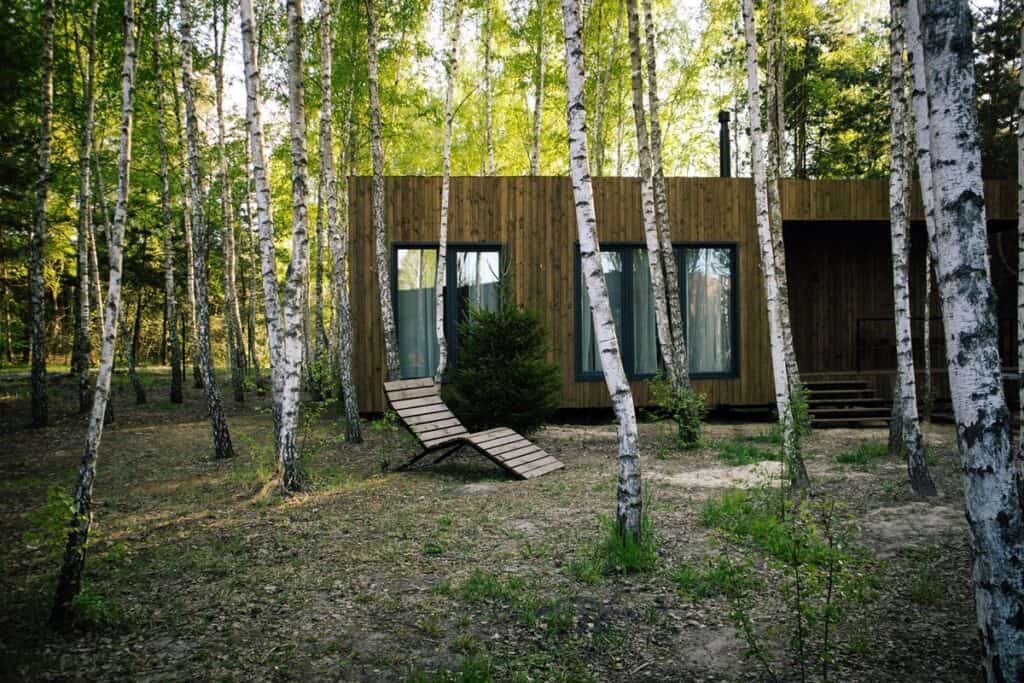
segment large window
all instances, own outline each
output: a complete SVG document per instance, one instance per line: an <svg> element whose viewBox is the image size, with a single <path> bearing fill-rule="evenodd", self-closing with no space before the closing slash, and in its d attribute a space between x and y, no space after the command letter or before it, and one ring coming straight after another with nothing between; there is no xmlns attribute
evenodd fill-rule
<svg viewBox="0 0 1024 683"><path fill-rule="evenodd" d="M395 246L393 269L394 306L397 326L401 375L403 379L433 376L438 364L438 347L436 335L436 308L435 287L437 268L437 246ZM457 326L474 309L496 310L499 302L501 263L498 246L449 245L446 262L445 329L450 365L457 361Z"/></svg>
<svg viewBox="0 0 1024 683"><path fill-rule="evenodd" d="M688 364L691 376L731 376L736 374L736 250L734 245L709 245L676 246L676 253L679 270L678 292L683 305L688 348ZM602 264L605 274L625 371L630 378L643 378L655 375L661 366L647 249L639 245L604 245L602 249ZM600 379L602 375L599 354L590 315L588 296L577 257L577 287L576 328L578 332L577 355L577 374L580 379Z"/></svg>

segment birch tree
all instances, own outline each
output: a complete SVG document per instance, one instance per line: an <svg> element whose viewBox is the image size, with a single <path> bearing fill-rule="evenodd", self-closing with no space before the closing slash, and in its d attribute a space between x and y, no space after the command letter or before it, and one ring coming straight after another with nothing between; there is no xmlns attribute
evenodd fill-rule
<svg viewBox="0 0 1024 683"><path fill-rule="evenodd" d="M447 245L449 217L452 131L454 118L454 96L455 82L458 64L458 45L462 8L460 0L451 0L449 11L449 42L445 59L446 87L444 110L444 138L442 156L442 179L439 228L439 245L435 273L435 331L437 339L439 359L434 378L439 385L447 366L447 346L445 336L444 303L445 301Z"/></svg>
<svg viewBox="0 0 1024 683"><path fill-rule="evenodd" d="M297 491L302 485L298 441L298 426L302 360L304 347L303 336L304 300L303 294L306 284L308 245L308 216L306 203L307 179L306 129L303 78L303 21L301 0L287 0L288 28L287 58L289 93L289 115L291 146L292 226L292 253L285 280L283 355L281 382L280 470L282 486L287 491Z"/></svg>
<svg viewBox="0 0 1024 683"><path fill-rule="evenodd" d="M493 126L493 109L492 68L491 64L492 54L492 6L493 0L484 0L484 14L482 30L483 54L483 70L485 106L484 110L485 136L486 151L487 155L486 175L493 177L496 173L496 169L494 153Z"/></svg>
<svg viewBox="0 0 1024 683"><path fill-rule="evenodd" d="M546 57L544 47L545 42L544 17L544 0L535 0L535 7L537 26L536 65L536 76L534 80L534 100L532 126L532 131L529 156L530 176L536 176L540 174L541 141L545 75L546 67Z"/></svg>
<svg viewBox="0 0 1024 683"><path fill-rule="evenodd" d="M750 126L751 151L754 182L757 228L768 313L771 356L777 409L783 433L783 453L792 488L798 490L809 489L810 483L798 446L798 436L791 404L790 384L786 367L782 328L780 319L777 274L770 224L764 150L762 140L756 34L754 26L753 0L742 0L742 7L746 52L748 115Z"/></svg>
<svg viewBox="0 0 1024 683"><path fill-rule="evenodd" d="M931 0L920 17L926 86L935 217L933 232L938 287L946 332L948 372L960 452L973 560L972 572L977 624L987 681L1024 681L1024 529L1023 483L1011 448L1010 417L1004 394L999 350L996 298L988 273L988 253L973 63L972 20L969 5L961 0Z"/></svg>
<svg viewBox="0 0 1024 683"><path fill-rule="evenodd" d="M1018 461L1024 461L1024 381L1020 381L1020 374L1024 368L1024 68L1020 68L1019 77L1021 91L1019 95L1016 113L1018 166L1017 168L1018 210L1018 274L1017 297L1017 339L1019 408L1020 412L1020 433L1018 437ZM1022 24L1020 38L1020 52L1021 64L1024 65L1024 26Z"/></svg>
<svg viewBox="0 0 1024 683"><path fill-rule="evenodd" d="M605 153L604 126L604 120L612 71L616 60L623 22L624 0L616 0L617 10L615 27L607 58L599 75L600 81L595 100L595 110L594 126L592 131L593 164L594 175L599 177L604 175Z"/></svg>
<svg viewBox="0 0 1024 683"><path fill-rule="evenodd" d="M169 181L170 166L165 121L161 51L159 38L154 38L153 47L154 74L158 140L160 160L160 201L163 229L165 315L170 351L171 382L170 389L170 399L172 403L183 403L183 378L180 347L177 328L177 315L174 262L174 231L171 213L170 186Z"/></svg>
<svg viewBox="0 0 1024 683"><path fill-rule="evenodd" d="M47 372L47 340L43 253L47 235L48 220L46 208L50 177L51 135L51 120L53 97L53 37L54 9L53 0L42 0L42 75L39 155L34 224L30 248L30 305L32 326L31 341L31 398L32 426L37 428L46 426L48 422Z"/></svg>
<svg viewBox="0 0 1024 683"><path fill-rule="evenodd" d="M918 416L915 369L913 353L908 269L909 253L909 223L908 214L910 191L906 132L907 116L905 95L903 18L906 0L890 0L890 56L891 154L889 192L895 333L898 379L896 386L900 407L892 419L901 421L898 431L900 436L899 449L906 456L910 485L916 494L929 497L937 495L936 487L930 476L924 456L924 446Z"/></svg>
<svg viewBox="0 0 1024 683"><path fill-rule="evenodd" d="M133 0L124 0L124 57L121 80L121 107L118 170L117 199L109 246L109 270L108 293L97 378L86 437L75 487L67 540L49 623L55 626L66 626L71 616L73 601L80 591L88 538L92 523L92 496L99 447L104 425L104 417L108 399L117 338L117 324L121 302L122 241L128 214L128 197L131 157L131 145L135 67L135 36Z"/></svg>
<svg viewBox="0 0 1024 683"><path fill-rule="evenodd" d="M377 281L385 346L386 378L390 382L400 378L400 368L397 335L391 298L390 271L390 257L384 203L384 164L381 115L378 81L377 47L378 41L377 24L372 0L364 0L367 11L368 60L368 79L370 118L370 140L373 171L372 190L372 217L375 239Z"/></svg>
<svg viewBox="0 0 1024 683"><path fill-rule="evenodd" d="M658 339L662 356L665 362L671 384L676 389L685 381L685 371L681 365L673 337L669 315L667 290L662 250L657 221L651 156L643 97L643 77L637 0L626 0L630 49L632 99L641 183L641 204Z"/></svg>
<svg viewBox="0 0 1024 683"><path fill-rule="evenodd" d="M200 164L197 116L194 97L192 66L192 54L193 46L191 33L190 0L179 0L183 95L184 99L189 179L188 188L190 194L193 262L194 266L194 287L196 299L196 322L197 352L211 424L215 458L228 458L234 455L231 439L214 373L210 336L210 317L207 284L209 280L206 257L208 235L203 206L202 174Z"/></svg>
<svg viewBox="0 0 1024 683"><path fill-rule="evenodd" d="M91 172L95 110L95 74L96 28L98 9L98 0L93 0L90 4L86 54L84 65L79 45L77 27L75 31L75 51L83 82L83 102L84 120L82 126L79 154L79 180L78 225L76 245L76 326L74 344L74 357L72 365L78 376L79 413L89 412L92 397L90 375L91 340L90 335L90 287L91 283L89 239L92 217L91 194ZM97 298L96 307L100 305Z"/></svg>
<svg viewBox="0 0 1024 683"><path fill-rule="evenodd" d="M563 27L565 39L568 133L570 172L575 203L582 273L584 277L590 304L591 316L605 380L618 422L618 479L616 520L619 533L638 539L643 519L640 464L638 454L638 432L633 397L624 371L602 263L597 230L597 222L589 164L584 96L585 78L580 14L577 0L562 0Z"/></svg>
<svg viewBox="0 0 1024 683"><path fill-rule="evenodd" d="M789 299L784 232L779 184L783 171L785 125L784 120L784 57L782 49L784 42L781 0L768 0L767 70L767 102L766 111L767 165L766 170L769 213L769 224L773 246L779 303L778 308L787 376L791 392L802 391L799 369L793 342Z"/></svg>
<svg viewBox="0 0 1024 683"><path fill-rule="evenodd" d="M275 434L275 449L279 462L281 458L281 399L283 388L283 334L277 282L276 255L271 198L268 176L268 168L264 145L261 105L261 76L256 48L255 25L251 0L240 0L240 20L246 93L246 116L259 238L261 278L264 298L264 313L267 335L271 379L272 411Z"/></svg>
<svg viewBox="0 0 1024 683"><path fill-rule="evenodd" d="M214 62L215 96L218 138L218 167L220 182L221 221L224 270L224 300L228 359L234 400L238 402L244 402L244 391L245 359L240 312L238 304L236 250L231 194L228 173L223 100L224 96L224 64L228 18L228 0L224 0L220 8L223 21L223 29L219 31L218 10L219 1L214 6L213 36L216 51Z"/></svg>
<svg viewBox="0 0 1024 683"><path fill-rule="evenodd" d="M321 5L321 80L322 96L320 134L321 178L326 191L327 219L327 232L333 258L333 287L335 299L334 316L337 320L337 368L346 414L346 442L357 443L362 441L357 391L352 375L352 321L349 299L347 271L348 225L348 206L346 164L342 163L342 185L339 209L339 192L335 172L333 154L333 89L332 85L333 31L331 25L331 3L324 1ZM346 133L350 134L353 103L353 93L350 88L347 99Z"/></svg>

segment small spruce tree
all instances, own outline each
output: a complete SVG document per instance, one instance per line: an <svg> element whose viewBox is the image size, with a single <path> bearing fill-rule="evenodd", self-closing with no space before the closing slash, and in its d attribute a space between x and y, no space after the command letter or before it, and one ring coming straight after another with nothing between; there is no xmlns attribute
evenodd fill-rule
<svg viewBox="0 0 1024 683"><path fill-rule="evenodd" d="M448 372L449 383L443 389L444 398L455 414L473 431L505 426L524 434L536 431L557 408L560 383L558 366L546 360L546 331L536 311L517 307L511 303L503 303L497 311L477 310L459 325L459 342L457 363Z"/></svg>

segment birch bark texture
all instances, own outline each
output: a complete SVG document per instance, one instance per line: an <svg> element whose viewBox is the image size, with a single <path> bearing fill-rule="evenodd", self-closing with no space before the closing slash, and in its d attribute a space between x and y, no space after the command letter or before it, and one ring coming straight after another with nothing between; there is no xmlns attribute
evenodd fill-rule
<svg viewBox="0 0 1024 683"><path fill-rule="evenodd" d="M1017 336L1018 374L1024 366L1024 68L1020 68L1019 80L1021 90L1016 108L1017 148L1018 157L1017 168L1018 216L1018 272L1017 295ZM1020 405L1020 433L1018 437L1018 469L1024 460L1024 382L1018 381L1018 386ZM1024 65L1024 24L1021 28L1019 53L1022 65Z"/></svg>
<svg viewBox="0 0 1024 683"><path fill-rule="evenodd" d="M214 6L213 36L216 49L214 63L215 93L218 145L218 171L220 182L221 225L224 268L224 299L227 347L233 398L237 402L244 402L244 381L246 360L244 352L241 321L237 291L237 263L232 200L228 172L224 115L224 64L228 23L227 0L219 7L223 25L218 35L218 2Z"/></svg>
<svg viewBox="0 0 1024 683"><path fill-rule="evenodd" d="M372 188L372 217L375 239L375 249L378 289L385 346L386 380L391 381L400 379L400 367L397 334L391 297L390 257L385 216L384 161L381 113L378 82L377 46L378 42L377 25L373 0L364 0L367 12L369 108L370 112L370 141L373 173Z"/></svg>
<svg viewBox="0 0 1024 683"><path fill-rule="evenodd" d="M538 31L537 35L536 74L534 81L534 100L531 142L529 156L530 176L540 175L542 118L543 109L546 65L544 20L544 6L545 0L535 0L535 8Z"/></svg>
<svg viewBox="0 0 1024 683"><path fill-rule="evenodd" d="M1003 391L995 295L988 273L988 252L973 64L972 15L964 0L930 0L920 17L929 112L929 125L935 212L934 235L937 281L946 332L948 371L964 479L966 509L972 544L972 573L977 622L986 676L989 682L1024 680L1024 513L1021 474L1015 463L1011 446L1010 416Z"/></svg>
<svg viewBox="0 0 1024 683"><path fill-rule="evenodd" d="M179 0L183 95L185 115L189 180L188 189L190 196L194 282L196 301L196 347L208 411L210 418L215 459L233 458L234 453L230 435L214 373L210 334L210 316L207 286L208 280L208 271L206 258L208 235L203 206L202 172L200 167L199 136L193 84L192 61L193 44L192 39L190 0Z"/></svg>
<svg viewBox="0 0 1024 683"><path fill-rule="evenodd" d="M32 325L31 342L31 402L32 426L38 428L46 426L48 422L47 370L47 339L43 253L47 234L48 220L46 209L51 170L51 120L53 101L54 4L52 0L42 0L42 83L40 103L40 121L39 154L34 223L30 249L30 305Z"/></svg>
<svg viewBox="0 0 1024 683"><path fill-rule="evenodd" d="M438 348L438 363L434 377L435 383L440 384L447 366L448 355L445 334L445 321L444 317L447 262L447 244L449 220L452 133L454 118L454 94L458 63L458 46L462 7L460 0L451 0L451 5L448 11L449 39L445 60L446 84L444 111L444 126L442 160L442 180L439 225L439 245L435 273L435 330Z"/></svg>
<svg viewBox="0 0 1024 683"><path fill-rule="evenodd" d="M304 29L301 0L287 0L288 34L287 58L289 91L289 117L291 146L292 224L292 253L285 280L284 320L280 444L280 467L281 485L285 491L298 491L304 483L300 465L298 438L302 361L304 349L303 328L308 249L307 172L306 131L303 76L303 46L302 41Z"/></svg>
<svg viewBox="0 0 1024 683"><path fill-rule="evenodd" d="M678 291L679 274L676 253L672 243L662 149L662 134L659 111L660 106L657 88L657 59L656 34L651 0L643 0L644 26L646 49L646 66L648 81L648 107L650 115L650 137L652 185L658 238L661 250L661 265L663 269L671 343L674 384L677 391L690 386L687 359L686 334Z"/></svg>
<svg viewBox="0 0 1024 683"><path fill-rule="evenodd" d="M682 379L679 359L674 342L669 315L665 270L662 261L663 257L658 225L649 137L643 98L643 73L637 0L626 0L630 54L632 100L641 184L641 204L657 332L660 350L673 388L680 386Z"/></svg>
<svg viewBox="0 0 1024 683"><path fill-rule="evenodd" d="M484 116L485 120L485 138L487 154L486 169L486 176L495 176L496 168L494 153L493 126L493 98L491 65L492 55L492 26L493 0L484 0L484 12L482 32L483 48L483 69L485 104Z"/></svg>
<svg viewBox="0 0 1024 683"><path fill-rule="evenodd" d="M162 224L165 232L163 244L164 258L164 277L165 317L170 353L171 382L170 389L170 402L179 404L183 402L183 376L181 362L181 351L177 328L177 315L174 261L174 246L175 238L171 210L170 187L169 181L170 167L165 120L162 66L162 58L159 39L155 38L153 42L153 53L158 142L160 162L160 195Z"/></svg>
<svg viewBox="0 0 1024 683"><path fill-rule="evenodd" d="M909 233L909 220L910 190L904 60L904 16L907 0L890 0L890 120L891 141L889 195L896 354L898 380L894 388L898 393L899 409L891 418L900 421L898 449L906 459L910 484L914 493L920 496L935 497L938 493L925 460L924 445L919 423L915 366L913 353L908 266L910 252Z"/></svg>
<svg viewBox="0 0 1024 683"><path fill-rule="evenodd" d="M746 53L748 111L757 226L768 312L771 356L777 409L783 433L783 455L792 488L796 490L809 490L810 484L806 469L798 450L798 437L791 405L790 385L785 358L784 342L779 310L778 286L773 241L771 236L764 148L762 139L756 34L754 24L753 0L742 0L742 8Z"/></svg>
<svg viewBox="0 0 1024 683"><path fill-rule="evenodd" d="M565 40L569 160L580 246L581 270L584 277L590 304L591 318L599 350L604 377L618 422L618 475L616 521L620 535L630 534L634 539L639 537L643 520L640 460L638 456L638 431L633 397L624 371L602 263L597 230L597 220L590 173L584 98L585 75L583 59L582 28L577 0L562 0L563 29Z"/></svg>
<svg viewBox="0 0 1024 683"><path fill-rule="evenodd" d="M129 189L135 67L134 0L124 0L124 56L121 79L121 105L117 199L109 249L109 283L97 378L88 427L76 482L65 550L49 621L53 626L66 626L71 618L73 601L80 591L88 538L92 523L92 494L116 348L119 313L121 303L122 245L128 212L127 202Z"/></svg>
<svg viewBox="0 0 1024 683"><path fill-rule="evenodd" d="M339 195L333 156L333 88L332 83L333 31L331 24L331 2L322 2L320 10L321 65L321 83L322 97L320 127L321 180L326 191L326 225L333 261L332 277L335 300L334 316L337 320L338 339L337 358L338 377L346 413L346 442L359 444L362 440L356 387L352 375L352 325L347 276L347 182L343 181L341 196L342 207L339 212ZM353 99L351 89L347 99L346 123L351 126ZM344 230L339 229L339 221L346 222Z"/></svg>
<svg viewBox="0 0 1024 683"><path fill-rule="evenodd" d="M264 298L264 315L267 332L268 353L271 379L272 413L275 433L275 451L279 461L281 457L281 408L283 356L283 335L277 278L276 253L271 199L262 125L261 88L261 76L256 48L255 24L251 0L240 0L240 20L246 93L246 114L259 239L261 279Z"/></svg>

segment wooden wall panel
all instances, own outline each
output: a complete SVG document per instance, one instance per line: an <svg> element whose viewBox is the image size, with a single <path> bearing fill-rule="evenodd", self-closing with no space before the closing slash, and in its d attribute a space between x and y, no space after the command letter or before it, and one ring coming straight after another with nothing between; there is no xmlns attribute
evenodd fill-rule
<svg viewBox="0 0 1024 683"><path fill-rule="evenodd" d="M550 357L562 370L562 406L583 408L609 405L605 383L575 381L575 212L570 180L564 177L453 177L449 241L454 242L500 242L509 261L516 300L540 311L550 330ZM888 250L887 232L870 221L888 221L886 181L786 181L782 183L783 211L787 221L819 221L808 229L811 235L845 235L838 251L822 242L803 249L796 246L789 261L798 279L792 287L800 312L793 315L808 331L797 342L798 353L811 354L807 370L837 364L824 356L835 351L831 344L849 344L847 328L859 313L851 303L870 311L885 309ZM752 181L733 178L669 178L667 182L673 240L735 242L738 256L739 372L736 378L695 381L697 389L707 394L710 405L771 403L773 395L765 309L756 236ZM349 182L352 305L355 328L355 373L362 411L375 412L383 409L383 335L380 320L371 215L371 178L354 176ZM439 177L387 177L385 206L391 242L437 243L440 196ZM593 187L601 242L643 242L639 181L634 178L595 178ZM799 273L827 272L830 278L852 277L851 272L875 274L845 302L816 296ZM986 182L991 219L1015 218L1012 183ZM642 382L633 382L637 403L644 405L648 398Z"/></svg>

